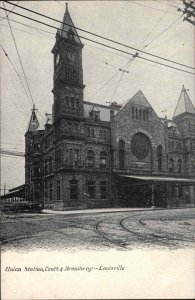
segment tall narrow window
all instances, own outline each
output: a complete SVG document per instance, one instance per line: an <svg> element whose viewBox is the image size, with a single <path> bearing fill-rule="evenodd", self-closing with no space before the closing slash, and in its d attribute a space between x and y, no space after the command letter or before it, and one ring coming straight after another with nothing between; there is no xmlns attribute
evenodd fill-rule
<svg viewBox="0 0 195 300"><path fill-rule="evenodd" d="M50 156L49 159L49 173L51 173L53 168L52 163L52 156Z"/></svg>
<svg viewBox="0 0 195 300"><path fill-rule="evenodd" d="M134 107L132 107L132 118L134 118Z"/></svg>
<svg viewBox="0 0 195 300"><path fill-rule="evenodd" d="M100 181L100 195L101 199L107 199L107 181Z"/></svg>
<svg viewBox="0 0 195 300"><path fill-rule="evenodd" d="M172 185L170 187L170 192L171 196L175 196L175 187L176 186Z"/></svg>
<svg viewBox="0 0 195 300"><path fill-rule="evenodd" d="M52 183L50 183L49 188L49 200L52 201L53 197L53 190Z"/></svg>
<svg viewBox="0 0 195 300"><path fill-rule="evenodd" d="M60 200L61 196L61 183L59 179L57 182L57 200Z"/></svg>
<svg viewBox="0 0 195 300"><path fill-rule="evenodd" d="M45 174L49 173L48 172L48 159L45 159Z"/></svg>
<svg viewBox="0 0 195 300"><path fill-rule="evenodd" d="M178 189L179 197L183 197L183 189L181 185L178 187Z"/></svg>
<svg viewBox="0 0 195 300"><path fill-rule="evenodd" d="M88 181L87 184L87 192L89 196L89 199L94 199L95 197L95 182L93 181Z"/></svg>
<svg viewBox="0 0 195 300"><path fill-rule="evenodd" d="M58 149L56 152L56 167L60 167L61 165L61 149Z"/></svg>
<svg viewBox="0 0 195 300"><path fill-rule="evenodd" d="M182 171L182 160L180 159L178 159L178 173L181 173Z"/></svg>
<svg viewBox="0 0 195 300"><path fill-rule="evenodd" d="M172 158L170 158L170 159L169 163L170 161L169 172L174 172L174 159Z"/></svg>
<svg viewBox="0 0 195 300"><path fill-rule="evenodd" d="M100 154L100 168L106 168L107 158L107 153L105 151L101 151Z"/></svg>
<svg viewBox="0 0 195 300"><path fill-rule="evenodd" d="M143 114L143 119L145 122L146 118L146 113L144 109Z"/></svg>
<svg viewBox="0 0 195 300"><path fill-rule="evenodd" d="M48 184L46 180L45 183L45 188L44 186L45 190L45 199L47 202L48 194Z"/></svg>
<svg viewBox="0 0 195 300"><path fill-rule="evenodd" d="M94 137L95 135L94 129L92 127L91 132L91 136Z"/></svg>
<svg viewBox="0 0 195 300"><path fill-rule="evenodd" d="M119 169L124 169L125 161L125 142L122 140L120 140L119 143Z"/></svg>
<svg viewBox="0 0 195 300"><path fill-rule="evenodd" d="M158 167L158 171L162 171L162 147L160 144L157 148L157 155Z"/></svg>
<svg viewBox="0 0 195 300"><path fill-rule="evenodd" d="M87 137L90 137L90 128L87 128Z"/></svg>
<svg viewBox="0 0 195 300"><path fill-rule="evenodd" d="M150 111L146 110L146 119L148 122L149 118L149 112Z"/></svg>
<svg viewBox="0 0 195 300"><path fill-rule="evenodd" d="M91 150L90 149L87 153L87 166L90 167L94 167L95 161L95 153Z"/></svg>
<svg viewBox="0 0 195 300"><path fill-rule="evenodd" d="M142 119L142 110L140 108L139 113L139 119Z"/></svg>
<svg viewBox="0 0 195 300"><path fill-rule="evenodd" d="M79 162L79 151L80 150L76 149L74 151L74 162L75 166L77 166Z"/></svg>
<svg viewBox="0 0 195 300"><path fill-rule="evenodd" d="M78 181L73 179L70 181L70 200L77 200L78 196Z"/></svg>
<svg viewBox="0 0 195 300"><path fill-rule="evenodd" d="M138 119L138 109L136 107L136 119Z"/></svg>

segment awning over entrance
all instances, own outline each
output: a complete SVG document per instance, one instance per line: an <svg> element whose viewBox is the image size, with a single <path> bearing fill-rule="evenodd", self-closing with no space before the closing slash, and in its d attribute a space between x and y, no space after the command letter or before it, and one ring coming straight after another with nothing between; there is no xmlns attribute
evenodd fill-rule
<svg viewBox="0 0 195 300"><path fill-rule="evenodd" d="M156 182L168 182L185 183L190 183L195 184L195 178L181 178L173 177L157 176L147 176L131 175L119 175L120 177L124 177L134 179L147 181Z"/></svg>

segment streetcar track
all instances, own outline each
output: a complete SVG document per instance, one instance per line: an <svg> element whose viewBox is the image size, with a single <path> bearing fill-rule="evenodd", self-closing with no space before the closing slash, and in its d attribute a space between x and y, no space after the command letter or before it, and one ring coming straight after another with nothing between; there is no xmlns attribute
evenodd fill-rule
<svg viewBox="0 0 195 300"><path fill-rule="evenodd" d="M115 241L110 239L110 238L107 237L103 234L101 232L98 228L101 222L106 221L104 220L100 220L99 222L95 224L95 232L99 235L104 239L117 246L117 247L121 247L125 249L129 249L124 245L123 245L120 243L115 242Z"/></svg>
<svg viewBox="0 0 195 300"><path fill-rule="evenodd" d="M125 230L128 232L129 232L142 238L146 238L152 240L155 238L159 240L160 239L165 239L175 241L189 242L193 242L193 239L192 241L188 239L182 238L184 239L177 238L173 238L166 235L162 236L156 234L152 232L152 230L147 227L146 223L143 222L142 218L139 219L139 223L143 226L146 226L149 231L151 232L150 236L135 232L126 227L123 223L126 220L132 216L128 216L130 217L126 217L119 221L120 226ZM162 219L160 218L156 219L158 220ZM163 243L164 245L164 241L160 241Z"/></svg>

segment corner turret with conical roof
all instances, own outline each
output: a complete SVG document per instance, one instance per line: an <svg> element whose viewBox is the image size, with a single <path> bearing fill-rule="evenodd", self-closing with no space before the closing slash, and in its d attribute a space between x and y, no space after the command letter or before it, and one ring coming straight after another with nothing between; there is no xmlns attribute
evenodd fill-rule
<svg viewBox="0 0 195 300"><path fill-rule="evenodd" d="M182 134L184 138L190 137L194 137L195 135L195 109L189 96L187 92L188 90L183 85L175 111L173 117L174 122L178 125L178 127Z"/></svg>
<svg viewBox="0 0 195 300"><path fill-rule="evenodd" d="M189 90L185 89L184 85L183 85L179 99L175 110L174 115L173 117L175 118L182 115L187 113L194 114L195 114L195 109L189 97L187 91Z"/></svg>
<svg viewBox="0 0 195 300"><path fill-rule="evenodd" d="M37 130L38 130L39 126L39 122L37 117L36 114L36 109L34 104L33 107L29 123L28 122L27 132L33 132Z"/></svg>

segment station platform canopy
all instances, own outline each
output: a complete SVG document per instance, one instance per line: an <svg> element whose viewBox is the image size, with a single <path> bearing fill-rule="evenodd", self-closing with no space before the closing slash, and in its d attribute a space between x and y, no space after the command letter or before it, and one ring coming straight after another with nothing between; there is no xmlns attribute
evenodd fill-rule
<svg viewBox="0 0 195 300"><path fill-rule="evenodd" d="M121 177L125 177L131 179L144 181L157 182L167 182L172 183L170 182L178 183L195 184L195 178L183 178L175 177L157 176L148 176L130 175L118 175Z"/></svg>

